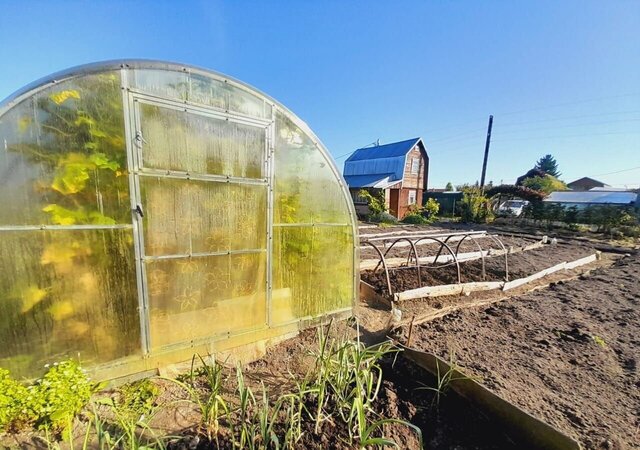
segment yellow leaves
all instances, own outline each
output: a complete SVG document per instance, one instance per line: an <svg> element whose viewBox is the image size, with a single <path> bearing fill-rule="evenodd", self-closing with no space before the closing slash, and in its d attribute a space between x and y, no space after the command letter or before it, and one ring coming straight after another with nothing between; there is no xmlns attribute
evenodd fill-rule
<svg viewBox="0 0 640 450"><path fill-rule="evenodd" d="M71 301L67 300L63 300L55 303L49 307L48 311L55 321L60 321L73 315L74 311L73 305Z"/></svg>
<svg viewBox="0 0 640 450"><path fill-rule="evenodd" d="M21 312L26 313L39 303L45 298L47 294L46 290L39 288L35 285L31 285L24 289L21 294L22 305Z"/></svg>
<svg viewBox="0 0 640 450"><path fill-rule="evenodd" d="M88 170L96 166L89 162L88 158L84 155L76 153L70 153L60 161L54 180L51 186L54 190L66 195L73 194L81 191L85 188L86 183L89 178Z"/></svg>
<svg viewBox="0 0 640 450"><path fill-rule="evenodd" d="M80 208L76 210L70 210L54 203L46 206L42 210L45 212L50 213L52 222L58 225L90 224L99 225L112 225L117 222L112 218L104 215L97 211L86 212L84 209Z"/></svg>
<svg viewBox="0 0 640 450"><path fill-rule="evenodd" d="M51 213L51 218L53 223L59 225L71 225L76 224L77 220L77 216L72 211L55 204L51 204L41 209L45 212Z"/></svg>
<svg viewBox="0 0 640 450"><path fill-rule="evenodd" d="M94 153L87 157L86 155L72 152L68 154L63 158L59 162L51 188L65 195L74 194L84 190L89 179L89 171L100 169L107 169L115 172L119 167L118 163L109 159L104 153Z"/></svg>
<svg viewBox="0 0 640 450"><path fill-rule="evenodd" d="M48 96L55 104L59 105L63 103L69 99L80 99L80 93L76 90L65 90L60 92L52 93Z"/></svg>

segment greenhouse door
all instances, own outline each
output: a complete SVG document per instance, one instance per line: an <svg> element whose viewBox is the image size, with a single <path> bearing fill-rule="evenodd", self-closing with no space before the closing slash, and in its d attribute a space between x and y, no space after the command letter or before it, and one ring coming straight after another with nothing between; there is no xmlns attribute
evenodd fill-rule
<svg viewBox="0 0 640 450"><path fill-rule="evenodd" d="M204 108L187 107L183 104L150 99L133 93L129 102L132 137L135 143L131 148L131 170L135 193L134 211L139 262L139 288L141 295L142 326L147 350L152 352L172 345L187 346L219 336L228 336L263 327L267 324L267 215L268 189L267 136L270 129L270 122L239 118Z"/></svg>

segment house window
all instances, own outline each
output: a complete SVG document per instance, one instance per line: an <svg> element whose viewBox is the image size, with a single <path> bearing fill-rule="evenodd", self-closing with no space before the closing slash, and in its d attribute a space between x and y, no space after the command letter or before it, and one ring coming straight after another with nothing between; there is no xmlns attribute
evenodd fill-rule
<svg viewBox="0 0 640 450"><path fill-rule="evenodd" d="M420 161L419 158L412 158L411 163L411 174L417 175L419 172L419 165Z"/></svg>
<svg viewBox="0 0 640 450"><path fill-rule="evenodd" d="M416 190L410 190L408 193L408 205L412 205L416 203Z"/></svg>

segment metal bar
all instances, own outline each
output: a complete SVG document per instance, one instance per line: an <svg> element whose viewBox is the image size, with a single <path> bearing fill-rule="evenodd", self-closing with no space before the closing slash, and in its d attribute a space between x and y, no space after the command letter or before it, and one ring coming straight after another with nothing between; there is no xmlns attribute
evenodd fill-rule
<svg viewBox="0 0 640 450"><path fill-rule="evenodd" d="M177 171L143 168L135 172L135 173L140 176L179 179L188 180L217 182L252 185L266 186L268 183L267 179L254 179L208 174L197 174L181 171Z"/></svg>
<svg viewBox="0 0 640 450"><path fill-rule="evenodd" d="M232 255L253 254L257 254L264 253L268 250L264 249L250 249L246 250L233 250L222 252L196 252L188 254L155 255L146 255L141 258L145 261L167 260L174 259L196 258L205 257L211 257Z"/></svg>
<svg viewBox="0 0 640 450"><path fill-rule="evenodd" d="M142 242L143 241L142 224L138 215L134 212L136 207L140 202L140 197L138 181L135 173L137 148L135 138L136 124L135 105L129 91L128 69L122 68L121 72L122 94L125 138L127 157L127 163L130 193L130 200L132 220L134 253L136 261L136 280L138 296L138 309L140 329L141 348L143 357L148 356L151 347L150 338L150 324L148 302L146 291L145 272L142 258L144 254Z"/></svg>
<svg viewBox="0 0 640 450"><path fill-rule="evenodd" d="M275 218L274 209L275 202L274 197L275 150L275 124L274 120L275 108L272 108L272 121L266 132L267 136L266 140L265 159L265 172L267 179L267 244L266 267L266 301L267 305L266 324L269 328L273 326L273 273L274 257L273 252L274 222Z"/></svg>
<svg viewBox="0 0 640 450"><path fill-rule="evenodd" d="M198 115L231 122L263 128L269 127L273 119L262 119L257 117L244 115L236 111L221 109L208 105L203 105L185 100L181 101L158 96L135 88L130 88L130 92L132 92L137 100L143 103L180 111L184 111Z"/></svg>
<svg viewBox="0 0 640 450"><path fill-rule="evenodd" d="M131 229L134 227L130 224L117 224L115 225L27 225L5 226L0 226L0 232L5 231L18 231L41 230L53 231L60 230L98 230L121 229Z"/></svg>
<svg viewBox="0 0 640 450"><path fill-rule="evenodd" d="M477 232L470 232L448 233L429 233L418 235L411 235L406 237L415 238L425 238L429 237L442 238L457 236L467 235L476 236L483 235L487 234L486 231L479 231ZM388 237L368 238L361 243L369 242L373 242L389 240L396 239L401 236L392 236Z"/></svg>
<svg viewBox="0 0 640 450"><path fill-rule="evenodd" d="M278 224L274 223L273 226L276 227L311 227L315 226L324 227L344 227L352 225L348 223L326 223L282 223Z"/></svg>

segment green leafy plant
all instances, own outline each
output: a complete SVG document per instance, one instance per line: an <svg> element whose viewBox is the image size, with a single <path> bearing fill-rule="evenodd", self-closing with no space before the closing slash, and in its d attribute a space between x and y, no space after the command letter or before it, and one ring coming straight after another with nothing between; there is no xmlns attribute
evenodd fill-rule
<svg viewBox="0 0 640 450"><path fill-rule="evenodd" d="M370 211L370 215L374 216L387 211L384 190L379 190L373 193L366 189L362 189L358 192L358 196L366 201L368 205Z"/></svg>
<svg viewBox="0 0 640 450"><path fill-rule="evenodd" d="M12 379L6 370L0 368L0 429L19 429L29 426L53 431L55 433L68 433L74 418L88 402L91 396L101 386L91 382L76 360L67 360L50 366L42 378L27 387Z"/></svg>
<svg viewBox="0 0 640 450"><path fill-rule="evenodd" d="M463 192L463 197L459 205L459 209L462 221L472 223L489 223L493 221L494 217L490 200L484 194L480 188L472 187L466 187Z"/></svg>

